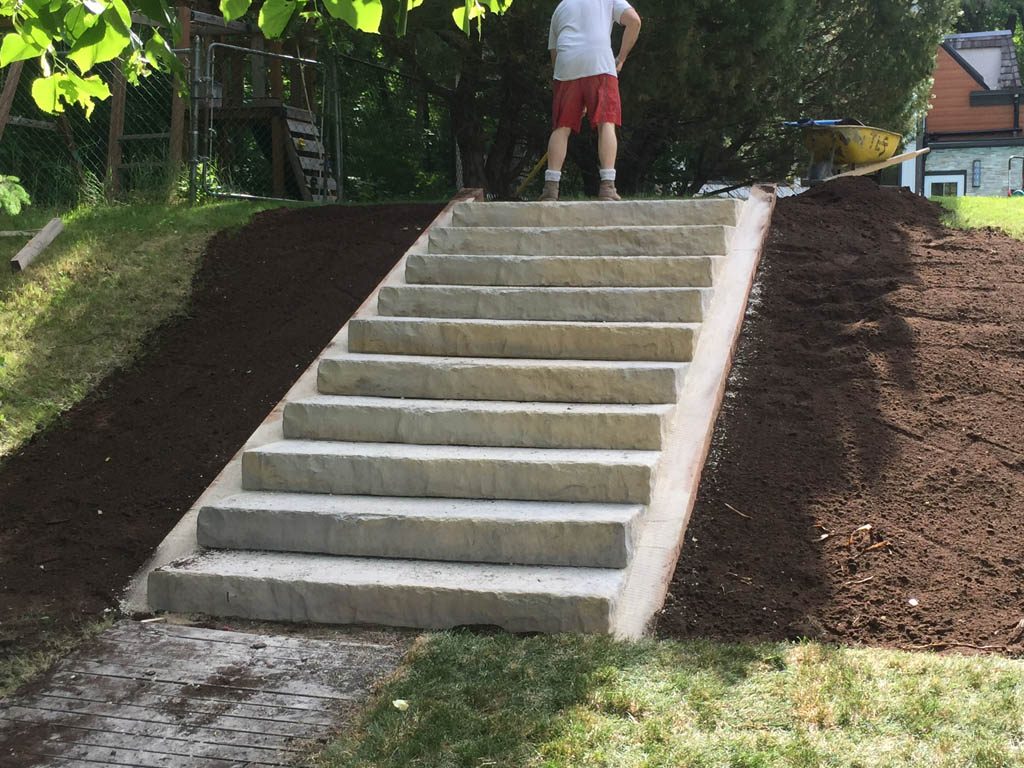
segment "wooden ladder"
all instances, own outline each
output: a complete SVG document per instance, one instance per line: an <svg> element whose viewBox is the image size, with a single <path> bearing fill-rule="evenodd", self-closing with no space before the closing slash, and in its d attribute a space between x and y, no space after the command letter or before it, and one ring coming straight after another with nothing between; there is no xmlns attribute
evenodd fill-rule
<svg viewBox="0 0 1024 768"><path fill-rule="evenodd" d="M303 199L317 201L335 200L337 196L337 182L327 164L327 154L319 130L311 113L293 109L288 109L287 124L290 141L288 152L294 175L300 189Z"/></svg>

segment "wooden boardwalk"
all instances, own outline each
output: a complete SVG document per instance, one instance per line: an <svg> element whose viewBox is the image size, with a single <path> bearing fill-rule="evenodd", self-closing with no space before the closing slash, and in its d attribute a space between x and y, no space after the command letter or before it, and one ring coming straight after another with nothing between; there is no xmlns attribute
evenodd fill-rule
<svg viewBox="0 0 1024 768"><path fill-rule="evenodd" d="M301 765L312 745L328 736L366 695L376 680L394 670L406 647L400 643L368 643L351 637L335 640L229 632L174 625L144 624L121 622L59 664L49 675L20 695L0 702L0 765L4 768L96 768L100 766L135 766L141 768L230 768Z"/></svg>

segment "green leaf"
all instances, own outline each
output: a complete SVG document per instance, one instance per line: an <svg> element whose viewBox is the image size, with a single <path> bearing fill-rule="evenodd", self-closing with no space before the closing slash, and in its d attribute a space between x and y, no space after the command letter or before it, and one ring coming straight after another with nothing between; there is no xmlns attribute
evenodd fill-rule
<svg viewBox="0 0 1024 768"><path fill-rule="evenodd" d="M52 43L54 35L56 31L49 28L38 18L31 18L24 21L20 29L22 36L30 39L38 48L40 52L48 49Z"/></svg>
<svg viewBox="0 0 1024 768"><path fill-rule="evenodd" d="M231 21L242 17L249 9L251 5L251 0L220 0L220 10L225 19Z"/></svg>
<svg viewBox="0 0 1024 768"><path fill-rule="evenodd" d="M13 62L25 60L39 56L43 50L36 45L34 41L27 40L17 32L11 32L4 36L3 41L0 45L0 67L5 67Z"/></svg>
<svg viewBox="0 0 1024 768"><path fill-rule="evenodd" d="M116 59L129 46L130 37L106 21L108 14L104 14L103 18L95 25L89 29L74 42L68 58L73 61L83 74L87 73L96 64Z"/></svg>
<svg viewBox="0 0 1024 768"><path fill-rule="evenodd" d="M381 0L324 0L325 7L330 15L334 18L343 20L355 29L366 32L375 33L379 32L383 14L383 5Z"/></svg>
<svg viewBox="0 0 1024 768"><path fill-rule="evenodd" d="M42 111L52 114L62 112L64 108L58 97L58 83L63 76L58 74L45 77L37 78L32 84L31 92L33 99Z"/></svg>
<svg viewBox="0 0 1024 768"><path fill-rule="evenodd" d="M86 9L84 5L75 5L65 16L64 22L65 26L65 39L72 42L78 39L87 30L98 22L99 17Z"/></svg>
<svg viewBox="0 0 1024 768"><path fill-rule="evenodd" d="M288 25L298 6L297 0L266 0L260 10L257 24L266 36L272 38L279 37Z"/></svg>
<svg viewBox="0 0 1024 768"><path fill-rule="evenodd" d="M472 20L476 19L480 21L486 12L485 8L473 0L466 0L464 7L458 7L453 10L452 16L455 23L467 36L471 34L471 24Z"/></svg>

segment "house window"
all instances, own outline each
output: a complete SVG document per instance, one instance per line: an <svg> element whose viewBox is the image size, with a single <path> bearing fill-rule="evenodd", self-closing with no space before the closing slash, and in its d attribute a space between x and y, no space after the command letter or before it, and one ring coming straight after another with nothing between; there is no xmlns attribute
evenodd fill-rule
<svg viewBox="0 0 1024 768"><path fill-rule="evenodd" d="M981 160L974 160L972 164L972 188L979 188L981 185L981 175L982 173Z"/></svg>
<svg viewBox="0 0 1024 768"><path fill-rule="evenodd" d="M933 182L930 184L929 197L948 197L957 196L958 190L958 186L956 182Z"/></svg>
<svg viewBox="0 0 1024 768"><path fill-rule="evenodd" d="M924 190L927 197L947 196L948 197L966 195L967 171L932 172L926 172Z"/></svg>

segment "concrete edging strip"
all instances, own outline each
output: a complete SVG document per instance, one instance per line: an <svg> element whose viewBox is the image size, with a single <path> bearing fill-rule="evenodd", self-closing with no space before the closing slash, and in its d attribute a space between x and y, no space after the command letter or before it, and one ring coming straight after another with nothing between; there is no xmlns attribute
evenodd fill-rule
<svg viewBox="0 0 1024 768"><path fill-rule="evenodd" d="M683 539L695 501L700 477L708 452L746 312L746 308L769 229L776 198L774 185L755 186L742 210L725 262L715 281L714 296L702 328L690 369L668 428L648 510L640 524L634 555L613 613L612 624L615 636L637 639L648 631L652 618L662 606L682 548Z"/></svg>

